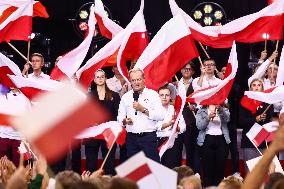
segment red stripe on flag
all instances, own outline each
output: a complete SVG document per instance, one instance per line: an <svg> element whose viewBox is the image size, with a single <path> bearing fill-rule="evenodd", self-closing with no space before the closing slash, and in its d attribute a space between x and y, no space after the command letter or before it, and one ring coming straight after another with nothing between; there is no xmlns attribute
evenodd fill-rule
<svg viewBox="0 0 284 189"><path fill-rule="evenodd" d="M149 164L144 163L146 164L144 164L137 168L127 175L124 177L129 179L136 182L145 177L151 174L152 173L148 165Z"/></svg>
<svg viewBox="0 0 284 189"><path fill-rule="evenodd" d="M253 141L257 147L266 139L269 134L269 132L262 128L260 132L257 134L253 140Z"/></svg>
<svg viewBox="0 0 284 189"><path fill-rule="evenodd" d="M41 2L37 1L39 2L35 2L33 6L33 17L37 17L48 18L49 16L49 15L46 10L45 6L42 5Z"/></svg>
<svg viewBox="0 0 284 189"><path fill-rule="evenodd" d="M34 144L38 149L46 158L49 162L53 162L57 160L68 151L69 145L73 138L79 133L83 130L93 125L100 124L100 123L108 121L109 117L109 113L104 109L100 103L92 99L88 99L82 104L78 107L72 112L64 117L57 123L56 123L48 130L33 141Z"/></svg>
<svg viewBox="0 0 284 189"><path fill-rule="evenodd" d="M188 35L178 40L172 44L166 49L158 56L148 65L144 68L145 80L146 87L156 90L160 87L165 84L166 80L167 81L174 76L176 72L182 68L187 62L194 58L198 56L198 52L190 35Z"/></svg>
<svg viewBox="0 0 284 189"><path fill-rule="evenodd" d="M12 6L3 11L1 16L0 17L0 24L1 24L12 14L17 10L17 7Z"/></svg>
<svg viewBox="0 0 284 189"><path fill-rule="evenodd" d="M7 66L0 66L0 78L1 84L2 82L5 86L10 87L16 88L16 86L15 85L7 75L7 74L11 75L15 75L11 69Z"/></svg>
<svg viewBox="0 0 284 189"><path fill-rule="evenodd" d="M271 131L266 139L267 142L271 142L273 139L275 135L276 131L272 132Z"/></svg>
<svg viewBox="0 0 284 189"><path fill-rule="evenodd" d="M168 142L169 138L167 138L158 148L158 152L160 152L161 148Z"/></svg>
<svg viewBox="0 0 284 189"><path fill-rule="evenodd" d="M112 34L105 26L103 22L102 17L97 14L95 14L96 19L98 24L101 35L109 39L112 39Z"/></svg>
<svg viewBox="0 0 284 189"><path fill-rule="evenodd" d="M5 42L10 42L10 40L21 40L28 41L30 40L29 37L31 33L32 29L32 17L30 16L21 16L21 17L15 20L10 22L1 30L0 31L0 42L7 41Z"/></svg>
<svg viewBox="0 0 284 189"><path fill-rule="evenodd" d="M107 145L108 149L110 149L112 145L115 141L116 138L114 134L110 128L106 129L105 129L102 134L103 135Z"/></svg>
<svg viewBox="0 0 284 189"><path fill-rule="evenodd" d="M37 96L46 92L47 92L47 91L32 87L22 87L18 89L27 97L27 98L31 100Z"/></svg>
<svg viewBox="0 0 284 189"><path fill-rule="evenodd" d="M5 113L0 113L0 125L3 126L11 126L12 125L10 119L11 121L12 116L11 115L3 114Z"/></svg>
<svg viewBox="0 0 284 189"><path fill-rule="evenodd" d="M57 80L63 79L67 79L69 77L64 73L62 72L60 68L56 65L52 70L52 71L50 75L50 79Z"/></svg>

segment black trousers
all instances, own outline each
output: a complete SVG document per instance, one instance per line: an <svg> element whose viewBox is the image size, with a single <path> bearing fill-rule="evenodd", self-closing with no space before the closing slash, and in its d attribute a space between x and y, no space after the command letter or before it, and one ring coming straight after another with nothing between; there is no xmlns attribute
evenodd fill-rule
<svg viewBox="0 0 284 189"><path fill-rule="evenodd" d="M235 124L231 122L229 124L228 130L229 128L229 134L231 142L229 145L230 155L231 153L232 169L232 174L236 172L240 172L239 169L239 154L237 144L237 129Z"/></svg>
<svg viewBox="0 0 284 189"><path fill-rule="evenodd" d="M120 163L122 163L127 160L127 155L126 144L122 144L124 145L119 145L120 160Z"/></svg>
<svg viewBox="0 0 284 189"><path fill-rule="evenodd" d="M130 157L141 151L143 151L147 157L157 162L160 162L160 158L158 152L158 146L156 132L147 132L139 134L131 133L128 132L126 136L126 148L128 157Z"/></svg>
<svg viewBox="0 0 284 189"><path fill-rule="evenodd" d="M93 172L98 169L97 165L98 155L100 147L101 147L101 150L103 158L105 158L106 154L107 154L108 150L105 140L96 139L92 139L85 142L85 146L86 162L86 169L91 172ZM116 173L114 169L115 167L115 158L116 144L114 144L114 145L103 168L103 169L107 175L115 175Z"/></svg>
<svg viewBox="0 0 284 189"><path fill-rule="evenodd" d="M199 132L196 126L194 125L188 126L187 124L186 130L185 132L181 134L183 139L183 142L185 146L186 152L186 165L193 169L194 172L196 173L200 173L200 169L201 165L200 160L199 148L197 144L197 140L198 132Z"/></svg>
<svg viewBox="0 0 284 189"><path fill-rule="evenodd" d="M174 146L166 151L163 155L161 159L161 164L162 164L167 167L171 169L175 168L176 167L181 166L182 155L182 151L183 145L182 140L183 138L181 134L175 139L175 141ZM158 140L159 146L165 142L168 138L166 137L164 138L159 138Z"/></svg>
<svg viewBox="0 0 284 189"><path fill-rule="evenodd" d="M203 177L204 185L205 187L210 186L217 186L219 183L224 177L225 167L226 161L228 154L228 143L227 145L223 135L219 135L215 136L211 135L206 135L205 140L201 148L202 165L203 171Z"/></svg>

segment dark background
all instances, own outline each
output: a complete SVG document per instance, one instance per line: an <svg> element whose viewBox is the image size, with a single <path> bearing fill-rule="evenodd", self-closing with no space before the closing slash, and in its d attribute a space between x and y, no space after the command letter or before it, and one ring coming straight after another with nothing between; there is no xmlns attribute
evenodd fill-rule
<svg viewBox="0 0 284 189"><path fill-rule="evenodd" d="M33 40L31 46L31 52L39 52L44 54L46 62L51 62L52 66L56 57L65 53L79 45L82 39L74 30L71 19L75 17L78 10L82 5L88 2L93 2L88 0L41 0L42 4L46 7L50 16L48 19L38 18L33 18L33 32L37 32L42 34L46 37L50 39L49 45L49 54L46 47L42 45L39 41ZM152 38L162 25L172 17L169 5L167 0L145 0L145 5L144 12L147 29ZM248 14L256 12L268 5L266 0L217 0L211 1L220 4L224 9L227 15L228 20L232 20ZM103 0L103 2L109 9L111 13L112 19L117 20L122 27L126 26L138 10L140 5L140 0ZM251 50L255 54L259 55L262 49L263 49L264 43L260 43L252 45L239 43L237 45L239 64L239 69L236 81L245 88L247 85L247 80L249 73L248 64ZM227 63L230 49L216 49L208 48L208 51L211 57L215 59L219 70ZM177 3L185 12L190 13L195 6L200 3L207 1L195 0L176 0ZM3 43L0 46L0 51L5 51L14 57L10 58L17 63L21 68L25 62L21 57L19 57L7 44ZM109 41L105 39L93 42L92 48L88 54L87 59L101 47ZM27 42L17 41L11 41L23 54L27 54ZM269 42L268 44L270 52L275 47L274 42ZM200 55L205 59L205 55L200 51ZM197 67L199 66L198 61L195 61ZM49 72L51 70L45 70L45 72Z"/></svg>

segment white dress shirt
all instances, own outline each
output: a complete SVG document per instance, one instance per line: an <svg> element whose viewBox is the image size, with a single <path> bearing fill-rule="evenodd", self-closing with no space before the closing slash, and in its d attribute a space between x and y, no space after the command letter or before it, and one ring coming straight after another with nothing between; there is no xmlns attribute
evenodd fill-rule
<svg viewBox="0 0 284 189"><path fill-rule="evenodd" d="M121 84L120 80L118 79L114 76L113 77L106 80L106 83L109 89L115 92L119 93L120 97L122 97L127 91L124 91ZM128 88L128 92L130 89L131 91L131 87L130 83L127 83L126 81L125 86L126 84Z"/></svg>
<svg viewBox="0 0 284 189"><path fill-rule="evenodd" d="M10 101L12 106L13 104L13 109L12 107L13 113L15 110L15 114L18 114L20 112L22 112L30 110L31 106L30 102L23 94L19 92L15 92L15 93L11 91L7 94L7 98L3 95L0 96L3 100L7 100L10 104ZM3 126L0 125L0 138L3 138L17 140L21 140L21 138L19 134L16 130L11 127Z"/></svg>
<svg viewBox="0 0 284 189"><path fill-rule="evenodd" d="M218 135L222 135L221 124L221 120L217 112L216 115L213 119L214 120L210 120L206 129L206 134L215 136ZM210 114L210 110L208 108L208 115Z"/></svg>
<svg viewBox="0 0 284 189"><path fill-rule="evenodd" d="M38 76L37 77L34 73L34 72L30 74L29 73L28 78L32 78L36 80L45 79L50 79L50 76L46 74L45 75L42 71L41 74Z"/></svg>
<svg viewBox="0 0 284 189"><path fill-rule="evenodd" d="M168 123L172 118L175 112L174 106L170 104L167 110L164 106L165 117L163 121L158 121L157 124L157 137L161 138L164 137L170 137L172 132L172 126L170 126L162 130L162 126L164 123ZM183 133L186 129L186 125L183 116L181 116L178 126L180 130L179 133L179 134Z"/></svg>
<svg viewBox="0 0 284 189"><path fill-rule="evenodd" d="M195 78L192 82L192 84L194 91L196 91L202 89L207 88L211 86L217 86L222 80L218 78L217 79L214 75L212 78L208 78L206 75L203 77L202 86L200 86L198 85L198 81L200 77Z"/></svg>
<svg viewBox="0 0 284 189"><path fill-rule="evenodd" d="M121 99L118 112L118 118L117 118L119 122L122 122L124 118L131 118L133 123L133 125L126 125L126 131L129 132L133 133L152 132L157 130L156 123L157 125L157 121L162 121L164 118L164 113L162 104L158 94L156 91L149 89L145 87L142 92L139 96L138 101L143 107L147 108L149 112L149 116L148 116L141 112L134 109L133 106L134 99L133 98L133 90L131 90L124 94ZM135 112L137 112L137 115L135 115Z"/></svg>

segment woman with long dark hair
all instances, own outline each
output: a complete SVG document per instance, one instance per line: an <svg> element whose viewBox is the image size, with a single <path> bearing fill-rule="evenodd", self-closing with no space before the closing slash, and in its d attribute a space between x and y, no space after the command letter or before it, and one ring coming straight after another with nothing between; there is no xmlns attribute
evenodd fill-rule
<svg viewBox="0 0 284 189"><path fill-rule="evenodd" d="M106 76L105 72L101 69L100 69L95 72L94 79L90 87L90 94L95 98L99 100L102 104L109 112L111 114L112 118L111 120L116 120L119 105L120 99L119 94L110 90L107 86L106 83ZM100 148L102 153L103 158L105 158L106 154L107 154L108 150L106 143L106 141L101 139L92 139L85 142L86 164L86 166L87 170L92 172L96 170L97 168L98 153ZM104 167L105 174L108 174L115 175L114 167L116 144L115 144L112 149Z"/></svg>

